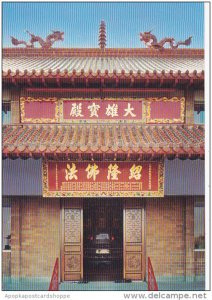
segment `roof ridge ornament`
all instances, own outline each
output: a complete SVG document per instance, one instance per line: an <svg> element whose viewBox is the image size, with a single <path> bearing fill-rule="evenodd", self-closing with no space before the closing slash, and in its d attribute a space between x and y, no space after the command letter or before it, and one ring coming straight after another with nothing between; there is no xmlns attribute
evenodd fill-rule
<svg viewBox="0 0 212 300"><path fill-rule="evenodd" d="M148 31L150 32L146 32L140 33L140 40L145 43L145 44L148 48L152 48L158 50L163 50L166 43L169 43L171 49L176 49L181 45L189 46L191 43L192 36L191 36L187 39L184 41L180 41L176 43L174 38L165 38L158 42L156 36L151 33L153 31Z"/></svg>
<svg viewBox="0 0 212 300"><path fill-rule="evenodd" d="M104 50L106 47L106 25L103 19L100 24L99 31L99 44L98 42L100 49Z"/></svg>
<svg viewBox="0 0 212 300"><path fill-rule="evenodd" d="M56 31L52 31L52 34L49 34L46 38L45 40L39 36L37 36L27 30L26 31L31 37L31 39L29 45L26 41L22 40L19 40L12 36L11 37L11 41L14 46L17 46L22 44L26 46L26 48L34 48L34 43L38 42L40 45L42 49L47 49L51 48L53 44L57 41L63 41L64 39L64 32Z"/></svg>

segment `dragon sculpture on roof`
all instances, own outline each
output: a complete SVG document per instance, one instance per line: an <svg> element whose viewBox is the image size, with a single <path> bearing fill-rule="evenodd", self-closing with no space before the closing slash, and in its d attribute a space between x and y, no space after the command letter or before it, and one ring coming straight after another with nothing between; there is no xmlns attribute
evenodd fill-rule
<svg viewBox="0 0 212 300"><path fill-rule="evenodd" d="M159 41L157 40L156 36L151 33L151 31L147 32L140 33L140 40L145 43L145 45L149 48L160 50L164 49L164 45L168 42L171 48L171 49L175 49L179 47L181 45L189 46L191 43L192 36L191 36L187 39L184 41L180 41L176 43L174 38L165 38Z"/></svg>
<svg viewBox="0 0 212 300"><path fill-rule="evenodd" d="M47 49L51 48L53 44L57 41L63 41L64 39L64 32L56 31L52 31L52 34L49 34L46 38L45 40L39 36L33 35L35 34L28 32L30 31L26 31L31 37L29 44L25 41L23 40L19 40L12 36L11 37L11 41L13 45L17 46L22 44L26 46L26 48L34 48L34 43L38 42L43 49Z"/></svg>

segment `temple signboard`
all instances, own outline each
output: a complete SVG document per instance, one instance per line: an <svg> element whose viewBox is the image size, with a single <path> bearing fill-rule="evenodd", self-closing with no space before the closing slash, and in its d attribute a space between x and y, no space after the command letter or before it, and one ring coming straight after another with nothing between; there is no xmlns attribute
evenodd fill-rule
<svg viewBox="0 0 212 300"><path fill-rule="evenodd" d="M104 197L164 197L164 161L138 162L118 162L114 161L108 162L92 162L62 161L53 161L43 160L43 197Z"/></svg>
<svg viewBox="0 0 212 300"><path fill-rule="evenodd" d="M180 98L174 97L170 99L165 97L161 98L110 98L93 98L95 99L87 98L41 98L21 97L20 101L21 117L21 123L58 123L62 124L71 123L73 124L78 123L82 124L89 123L133 123L160 124L169 123L171 124L184 123L185 115L185 98Z"/></svg>
<svg viewBox="0 0 212 300"><path fill-rule="evenodd" d="M98 99L64 98L59 99L55 98L33 98L29 97L25 98L23 96L20 100L21 112L21 119L22 123L93 123L118 123L122 122L125 123L129 122L132 123L141 122L142 118L142 99L133 99L129 98L123 99L104 99L96 98Z"/></svg>
<svg viewBox="0 0 212 300"><path fill-rule="evenodd" d="M69 123L96 122L104 122L108 123L113 122L141 122L142 118L142 100L140 99L135 100L135 99L80 99L60 99L60 118L61 122L65 123Z"/></svg>

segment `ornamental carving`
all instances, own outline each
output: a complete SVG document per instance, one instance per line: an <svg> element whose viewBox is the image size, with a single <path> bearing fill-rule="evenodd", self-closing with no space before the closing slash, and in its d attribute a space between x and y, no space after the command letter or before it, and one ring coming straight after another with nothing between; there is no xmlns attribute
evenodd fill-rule
<svg viewBox="0 0 212 300"><path fill-rule="evenodd" d="M140 209L127 209L126 212L126 242L129 243L141 243L142 241L142 210Z"/></svg>
<svg viewBox="0 0 212 300"><path fill-rule="evenodd" d="M140 33L140 41L145 43L145 44L148 48L152 48L158 50L163 50L166 43L168 43L171 49L176 49L181 45L189 46L191 43L192 36L191 36L187 39L183 41L180 41L176 43L174 38L163 38L162 40L158 41L157 37L151 33L151 31L147 32Z"/></svg>
<svg viewBox="0 0 212 300"><path fill-rule="evenodd" d="M65 258L65 271L68 272L73 272L80 271L80 255L66 255Z"/></svg>
<svg viewBox="0 0 212 300"><path fill-rule="evenodd" d="M25 32L29 34L31 38L28 44L25 40L19 40L16 38L12 36L11 37L11 41L14 46L23 45L27 48L34 48L34 44L37 43L39 43L42 49L47 49L51 48L53 44L57 41L63 41L64 39L64 32L56 31L52 31L52 33L48 35L47 35L46 39L44 39L39 36L37 36L27 30L27 31Z"/></svg>
<svg viewBox="0 0 212 300"><path fill-rule="evenodd" d="M64 214L65 212L65 222L64 226L65 236L65 243L80 243L81 238L80 238L81 214L80 209L65 209Z"/></svg>
<svg viewBox="0 0 212 300"><path fill-rule="evenodd" d="M127 271L131 271L135 272L137 271L141 271L141 254L127 254L126 265L126 267Z"/></svg>

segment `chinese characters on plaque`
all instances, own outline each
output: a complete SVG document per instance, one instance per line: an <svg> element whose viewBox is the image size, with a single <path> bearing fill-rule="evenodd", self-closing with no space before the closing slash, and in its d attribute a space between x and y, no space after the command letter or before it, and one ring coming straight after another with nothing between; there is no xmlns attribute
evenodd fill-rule
<svg viewBox="0 0 212 300"><path fill-rule="evenodd" d="M71 101L64 99L60 99L60 118L64 122L70 122L80 120L90 120L95 121L102 120L100 121L115 120L142 120L142 100L120 100L122 99L111 101L113 100L100 100L102 99L95 100L87 99Z"/></svg>
<svg viewBox="0 0 212 300"><path fill-rule="evenodd" d="M63 196L64 197L75 197L80 196L84 197L97 196L131 197L136 196L140 197L157 196L163 196L163 161L151 162L141 162L139 163L133 162L67 162L43 161L43 195L47 197Z"/></svg>
<svg viewBox="0 0 212 300"><path fill-rule="evenodd" d="M78 171L76 168L76 164L72 162L72 167L68 162L65 171L65 180L68 181L73 179L77 180L78 178L76 174ZM108 167L107 180L118 180L118 174L121 174L121 170L120 172L119 167L116 163L114 164L110 163ZM86 169L85 170L87 173L87 179L88 179L92 178L95 182L96 180L96 176L101 172L98 170L98 166L96 163L92 164L89 163ZM136 181L137 180L141 179L141 174L142 166L133 164L133 166L129 169L130 173L128 179L133 179L134 177Z"/></svg>
<svg viewBox="0 0 212 300"><path fill-rule="evenodd" d="M180 98L174 97L170 99L165 97L161 98L108 98L102 99L98 98L92 99L86 98L82 99L78 98L41 98L21 97L20 101L21 117L21 122L25 123L90 123L148 123L156 124L158 123L184 123L185 115L185 97Z"/></svg>
<svg viewBox="0 0 212 300"><path fill-rule="evenodd" d="M107 104L105 114L106 116L114 118L115 117L119 117L119 104L113 104L115 103L111 104L113 105ZM72 103L70 114L71 117L84 117L84 115L82 113L82 103ZM99 112L98 112L100 109L101 108L99 104L97 104L94 102L92 102L92 104L87 106L90 115L89 116L90 118L95 117L97 118L100 117ZM136 114L132 112L136 109L132 106L131 107L132 104L128 102L127 104L127 108L122 109L125 113L120 117L128 117L126 116L136 117Z"/></svg>

